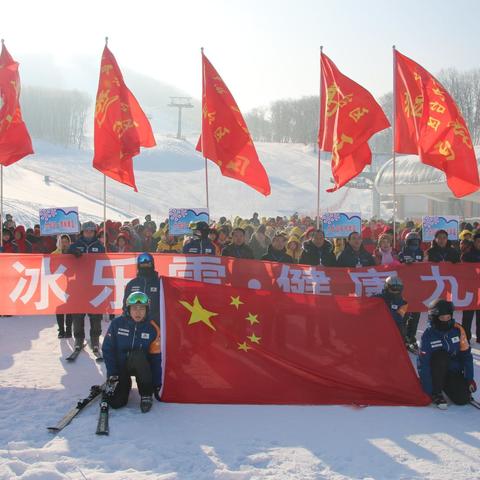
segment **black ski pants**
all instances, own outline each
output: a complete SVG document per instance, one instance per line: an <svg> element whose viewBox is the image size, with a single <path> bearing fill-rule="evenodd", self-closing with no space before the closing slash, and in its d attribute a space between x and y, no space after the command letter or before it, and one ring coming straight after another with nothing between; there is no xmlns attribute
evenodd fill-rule
<svg viewBox="0 0 480 480"><path fill-rule="evenodd" d="M462 316L462 325L465 330L465 332L469 341L471 340L472 334L471 327L472 329L472 323L474 315L476 315L476 332L477 342L480 342L480 310L464 310Z"/></svg>
<svg viewBox="0 0 480 480"><path fill-rule="evenodd" d="M108 403L114 409L122 407L127 404L130 391L132 387L132 383L131 376L135 377L140 396L151 396L153 392L152 373L150 365L143 351L135 350L129 353L124 367L119 376L119 381L112 396L108 397Z"/></svg>
<svg viewBox="0 0 480 480"><path fill-rule="evenodd" d="M438 350L432 353L430 362L432 379L432 395L438 394L444 391L454 404L463 405L468 403L471 396L468 385L468 383L461 372L455 372L449 371L449 356L447 352L443 350Z"/></svg>
<svg viewBox="0 0 480 480"><path fill-rule="evenodd" d="M420 312L408 312L405 316L405 336L408 341L412 342L416 339L416 335L420 317Z"/></svg>
<svg viewBox="0 0 480 480"><path fill-rule="evenodd" d="M72 315L70 314L56 314L56 317L58 328L59 333L71 332L72 328Z"/></svg>
<svg viewBox="0 0 480 480"><path fill-rule="evenodd" d="M99 338L101 334L101 326L102 314L88 314L90 321L90 338L92 346L99 346ZM75 340L75 344L83 344L85 337L84 324L86 313L80 314L72 314L73 322L73 332Z"/></svg>

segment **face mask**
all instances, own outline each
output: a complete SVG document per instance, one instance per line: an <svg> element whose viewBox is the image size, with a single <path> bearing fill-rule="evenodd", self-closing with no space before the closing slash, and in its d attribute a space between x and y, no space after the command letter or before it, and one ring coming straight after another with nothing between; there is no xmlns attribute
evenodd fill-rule
<svg viewBox="0 0 480 480"><path fill-rule="evenodd" d="M433 322L434 327L439 330L442 331L446 331L450 330L453 326L454 320L452 319L446 322L444 321L440 321L437 317Z"/></svg>

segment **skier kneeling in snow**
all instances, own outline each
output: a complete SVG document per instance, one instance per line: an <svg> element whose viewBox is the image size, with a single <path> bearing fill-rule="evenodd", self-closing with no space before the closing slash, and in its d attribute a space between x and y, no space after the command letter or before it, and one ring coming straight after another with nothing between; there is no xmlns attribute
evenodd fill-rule
<svg viewBox="0 0 480 480"><path fill-rule="evenodd" d="M157 324L149 318L149 298L144 292L133 292L126 298L126 314L115 318L112 322L105 337L102 348L109 383L118 382L114 392L108 398L109 405L113 408L119 408L126 405L132 385L131 376L135 376L141 399L140 408L143 413L148 412L152 405L152 393L159 402L160 400L159 394L162 381L161 374L160 330Z"/></svg>
<svg viewBox="0 0 480 480"><path fill-rule="evenodd" d="M456 323L453 317L454 307L452 302L442 299L437 299L430 304L428 314L430 325L423 334L421 340L420 352L417 365L420 378L424 391L432 397L433 403L442 409L447 408L447 402L442 392L444 391L454 404L463 405L468 404L472 393L476 391L476 384L474 380L473 358L466 334L462 326Z"/></svg>

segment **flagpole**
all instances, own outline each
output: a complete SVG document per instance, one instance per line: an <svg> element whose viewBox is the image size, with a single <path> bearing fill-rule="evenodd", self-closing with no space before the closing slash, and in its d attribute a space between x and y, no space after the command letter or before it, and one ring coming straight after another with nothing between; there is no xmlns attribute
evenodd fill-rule
<svg viewBox="0 0 480 480"><path fill-rule="evenodd" d="M208 179L208 166L207 159L208 158L204 157L205 163L205 175L206 193L206 207L209 214L210 216L209 205L209 198Z"/></svg>
<svg viewBox="0 0 480 480"><path fill-rule="evenodd" d="M396 80L396 54L395 56L396 48L394 44L392 48L393 56L393 83L392 116L393 114L392 123L392 175L393 197L393 248L396 249L396 228L397 206L396 181L396 155L395 148L396 126L396 87L397 89Z"/></svg>
<svg viewBox="0 0 480 480"><path fill-rule="evenodd" d="M104 238L104 242L105 252L107 252L107 246L108 242L107 239L106 218L106 176L104 173L104 183L103 188L104 192L103 201L103 224Z"/></svg>
<svg viewBox="0 0 480 480"><path fill-rule="evenodd" d="M320 142L318 142L318 154L317 177L317 208L316 223L317 231L320 227L320 179L321 157L321 149ZM320 79L319 86L320 84L319 93L319 130L320 132L321 120L321 103L322 99L321 98L322 72L321 57L322 59L323 46L320 46Z"/></svg>
<svg viewBox="0 0 480 480"><path fill-rule="evenodd" d="M105 252L107 252L107 246L108 242L107 239L106 218L106 176L104 173L103 190L103 224L104 240L104 244ZM105 47L108 47L108 36L106 36L105 39Z"/></svg>
<svg viewBox="0 0 480 480"><path fill-rule="evenodd" d="M4 222L3 213L3 165L0 165L0 252L2 248L3 250L3 226ZM3 49L4 42L4 39L2 37L1 41L1 45Z"/></svg>
<svg viewBox="0 0 480 480"><path fill-rule="evenodd" d="M208 177L208 165L206 156L204 154L205 170L205 176L206 198L206 207L210 215L209 206L209 200ZM203 55L204 49L205 48L201 47L202 61L202 103L205 96L205 75L203 61ZM202 154L204 150L203 147L203 121L202 124L201 138ZM202 111L203 109L203 103L202 105Z"/></svg>
<svg viewBox="0 0 480 480"><path fill-rule="evenodd" d="M3 214L3 165L0 165L0 220L1 223L0 228L0 247L4 248L3 247L3 225L4 221Z"/></svg>

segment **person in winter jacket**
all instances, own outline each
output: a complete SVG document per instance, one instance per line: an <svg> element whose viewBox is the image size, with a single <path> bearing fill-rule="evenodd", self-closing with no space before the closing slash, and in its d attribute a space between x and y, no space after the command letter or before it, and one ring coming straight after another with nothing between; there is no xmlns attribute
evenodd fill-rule
<svg viewBox="0 0 480 480"><path fill-rule="evenodd" d="M286 253L286 248L285 250L287 240L285 235L279 231L273 238L271 244L268 248L268 252L260 259L264 261L269 261L283 263L295 263L292 257Z"/></svg>
<svg viewBox="0 0 480 480"><path fill-rule="evenodd" d="M408 265L411 264L421 262L424 260L424 255L423 251L420 247L421 243L420 235L416 231L412 231L405 235L404 245L398 256L400 262ZM420 312L408 312L405 317L405 343L408 349L413 352L418 352L418 345L416 337L420 316Z"/></svg>
<svg viewBox="0 0 480 480"><path fill-rule="evenodd" d="M333 241L333 252L335 256L337 259L341 252L345 249L346 243L346 239L344 238L334 238Z"/></svg>
<svg viewBox="0 0 480 480"><path fill-rule="evenodd" d="M112 408L119 408L126 405L132 385L131 376L135 377L141 399L140 406L142 413L148 412L152 405L152 394L159 402L162 379L161 349L160 338L160 328L154 321L149 318L149 297L143 292L137 291L129 295L126 300L126 310L125 314L116 318L111 322L102 346L102 350L107 372L108 384L117 384L112 394L107 397L107 401Z"/></svg>
<svg viewBox="0 0 480 480"><path fill-rule="evenodd" d="M3 229L3 234L2 253L18 253L18 248L16 244L13 239L13 236L11 231L7 229Z"/></svg>
<svg viewBox="0 0 480 480"><path fill-rule="evenodd" d="M263 255L264 255L268 252L268 248L271 242L270 238L266 234L266 227L264 224L260 224L252 236L248 245L253 252L255 259L261 259Z"/></svg>
<svg viewBox="0 0 480 480"><path fill-rule="evenodd" d="M437 299L430 304L428 312L429 325L423 334L421 340L420 352L417 363L418 372L422 386L425 392L432 397L432 401L440 408L447 408L447 403L443 394L444 391L454 404L463 405L468 403L472 393L476 391L476 385L474 378L473 360L469 343L464 330L453 318L454 308L453 303L443 299Z"/></svg>
<svg viewBox="0 0 480 480"><path fill-rule="evenodd" d="M98 253L105 253L105 248L96 236L96 226L94 222L88 221L83 224L81 233L77 241L71 244L67 252L73 255L79 259L83 254ZM75 349L83 348L85 336L84 325L84 320L87 313L72 314L75 343ZM101 324L102 314L88 314L90 321L90 337L92 349L96 352L99 352L99 338L101 334Z"/></svg>
<svg viewBox="0 0 480 480"><path fill-rule="evenodd" d="M192 254L211 255L215 255L215 247L211 241L208 237L210 229L209 225L205 221L200 221L192 226L193 237L185 243L182 250L184 254Z"/></svg>
<svg viewBox="0 0 480 480"><path fill-rule="evenodd" d="M149 317L159 325L160 315L159 299L160 293L160 279L158 273L155 269L154 258L150 253L144 252L137 257L137 276L128 282L125 288L123 303L123 311L126 312L127 308L127 299L131 293L140 291L145 293L149 298Z"/></svg>
<svg viewBox="0 0 480 480"><path fill-rule="evenodd" d="M14 239L17 246L18 253L32 253L32 246L30 242L26 238L26 234L24 225L20 225L15 228L14 233Z"/></svg>
<svg viewBox="0 0 480 480"><path fill-rule="evenodd" d="M438 230L435 234L434 239L432 242L432 246L427 251L427 258L429 262L436 262L434 263L445 262L456 263L460 262L460 255L458 251L451 244L450 240L448 240L448 233L444 230Z"/></svg>
<svg viewBox="0 0 480 480"><path fill-rule="evenodd" d="M314 266L320 266L331 267L336 265L336 261L331 243L325 239L324 232L319 229L314 232L310 240L303 243L302 250L303 250L298 263Z"/></svg>
<svg viewBox="0 0 480 480"><path fill-rule="evenodd" d="M128 233L124 232L126 233L119 233L116 238L115 243L115 251L119 253L124 253L131 252L132 250L130 243L129 237Z"/></svg>
<svg viewBox="0 0 480 480"><path fill-rule="evenodd" d="M373 296L383 299L388 307L392 317L399 330L403 340L405 333L404 334L405 326L405 315L407 311L408 305L402 295L403 289L403 283L399 277L393 276L388 276L385 282L382 293Z"/></svg>
<svg viewBox="0 0 480 480"><path fill-rule="evenodd" d="M345 267L354 268L359 267L374 266L375 262L372 256L362 247L362 238L358 232L351 232L348 237L348 242L343 251L337 258L337 267Z"/></svg>
<svg viewBox="0 0 480 480"><path fill-rule="evenodd" d="M168 229L157 244L157 247L156 251L160 253L178 253L182 252L182 242L181 237L172 235L169 234Z"/></svg>
<svg viewBox="0 0 480 480"><path fill-rule="evenodd" d="M475 315L476 317L476 342L480 344L480 310L464 310L462 316L462 325L464 328L468 339L470 342L472 335L472 330L471 332L472 322ZM462 262L471 263L480 263L480 232L477 232L473 237L473 243L472 248L461 257Z"/></svg>
<svg viewBox="0 0 480 480"><path fill-rule="evenodd" d="M251 249L245 242L245 233L244 229L240 227L235 227L232 232L232 243L224 247L222 251L222 256L238 258L249 259L254 259L253 251Z"/></svg>
<svg viewBox="0 0 480 480"><path fill-rule="evenodd" d="M72 323L73 321L72 314L58 314L57 312L56 317L58 329L58 337L59 339L72 337ZM52 252L52 254L67 254L71 243L70 237L66 234L58 235L57 242L57 249Z"/></svg>
<svg viewBox="0 0 480 480"><path fill-rule="evenodd" d="M399 253L398 257L400 262L408 264L418 262L422 262L424 259L424 255L423 251L420 247L421 243L420 235L416 232L413 231L408 233L405 237L404 245Z"/></svg>
<svg viewBox="0 0 480 480"><path fill-rule="evenodd" d="M292 257L295 263L299 263L299 260L303 252L302 244L299 236L297 236L293 234L292 233L287 242L286 249L286 253Z"/></svg>
<svg viewBox="0 0 480 480"><path fill-rule="evenodd" d="M392 265L399 264L398 256L395 250L393 250L392 243L392 237L388 234L383 234L379 235L378 241L378 245L373 254L375 261L375 265Z"/></svg>

